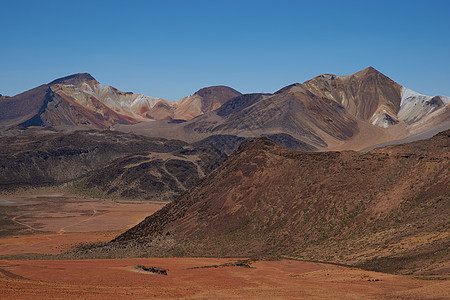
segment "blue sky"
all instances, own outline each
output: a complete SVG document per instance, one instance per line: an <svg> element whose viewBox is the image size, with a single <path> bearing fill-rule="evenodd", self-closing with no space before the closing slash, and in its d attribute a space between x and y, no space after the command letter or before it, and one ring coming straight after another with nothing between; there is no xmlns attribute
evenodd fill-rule
<svg viewBox="0 0 450 300"><path fill-rule="evenodd" d="M399 83L421 93L432 95L450 95L450 1L282 1L198 1L194 0L176 1L44 1L0 1L0 94L13 95L63 76L87 71L103 84L114 86L121 90L174 100L184 97L205 86L228 85L242 92L273 92L291 83L305 81L323 73L343 75L356 72L368 66L372 66Z"/></svg>

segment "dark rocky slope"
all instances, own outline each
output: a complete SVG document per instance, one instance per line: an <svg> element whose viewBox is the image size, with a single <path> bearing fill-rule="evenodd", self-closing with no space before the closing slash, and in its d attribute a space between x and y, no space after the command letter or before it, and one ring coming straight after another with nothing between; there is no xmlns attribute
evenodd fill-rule
<svg viewBox="0 0 450 300"><path fill-rule="evenodd" d="M0 169L0 190L13 190L19 187L33 187L58 185L76 180L73 185L74 191L101 197L141 198L159 200L170 200L175 196L190 187L220 164L227 156L213 147L201 146L192 146L182 141L151 138L111 131L85 131L63 132L50 129L46 130L30 129L15 129L3 132L0 136Z"/></svg>
<svg viewBox="0 0 450 300"><path fill-rule="evenodd" d="M291 151L278 146L266 138L245 141L224 163L199 184L156 213L121 235L105 247L91 250L90 255L153 255L227 256L282 255L311 260L319 260L367 267L375 270L432 273L446 272L450 242L450 230L448 219L450 214L449 163L450 130L428 140L361 153L349 151L313 153Z"/></svg>

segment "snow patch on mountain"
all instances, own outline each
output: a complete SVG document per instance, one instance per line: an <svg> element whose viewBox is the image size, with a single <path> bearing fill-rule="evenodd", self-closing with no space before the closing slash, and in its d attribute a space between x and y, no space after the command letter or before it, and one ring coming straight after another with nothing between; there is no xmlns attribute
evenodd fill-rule
<svg viewBox="0 0 450 300"><path fill-rule="evenodd" d="M411 90L404 87L402 88L401 97L402 95L400 109L397 115L398 115L399 120L403 121L408 124L414 123L422 119L422 118L439 110L449 103L450 98L442 96L437 96L433 97L420 94Z"/></svg>
<svg viewBox="0 0 450 300"><path fill-rule="evenodd" d="M442 100L445 105L448 105L450 102L450 97L444 96L439 96L441 100Z"/></svg>
<svg viewBox="0 0 450 300"><path fill-rule="evenodd" d="M371 119L371 124L379 127L386 128L392 125L394 125L398 123L398 120L397 120L386 112L387 111L383 109L382 111L379 111L374 114Z"/></svg>

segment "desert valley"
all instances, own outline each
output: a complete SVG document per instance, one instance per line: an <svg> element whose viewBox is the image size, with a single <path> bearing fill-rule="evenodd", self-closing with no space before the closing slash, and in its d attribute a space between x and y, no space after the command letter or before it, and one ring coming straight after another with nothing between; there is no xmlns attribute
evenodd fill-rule
<svg viewBox="0 0 450 300"><path fill-rule="evenodd" d="M177 101L126 92L101 84L89 73L80 73L57 79L11 97L0 96L0 298L11 299L87 298L94 299L190 298L309 299L448 299L450 295L450 161L450 98L442 95L422 95L402 86L372 67L347 75L321 74L303 83L294 83L271 93L242 93L228 86L206 87Z"/></svg>

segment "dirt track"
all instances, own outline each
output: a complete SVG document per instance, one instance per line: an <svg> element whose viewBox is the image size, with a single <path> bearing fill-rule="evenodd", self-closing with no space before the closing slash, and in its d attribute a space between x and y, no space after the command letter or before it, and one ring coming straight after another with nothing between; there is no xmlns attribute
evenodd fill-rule
<svg viewBox="0 0 450 300"><path fill-rule="evenodd" d="M76 244L84 242L101 242L108 241L139 222L146 217L162 207L164 203L133 201L106 201L73 197L57 193L46 193L48 194L29 195L1 196L10 200L2 202L7 204L0 205L0 217L5 224L2 228L2 234L0 238L0 255L23 254L31 253L40 254L55 254L67 251Z"/></svg>

